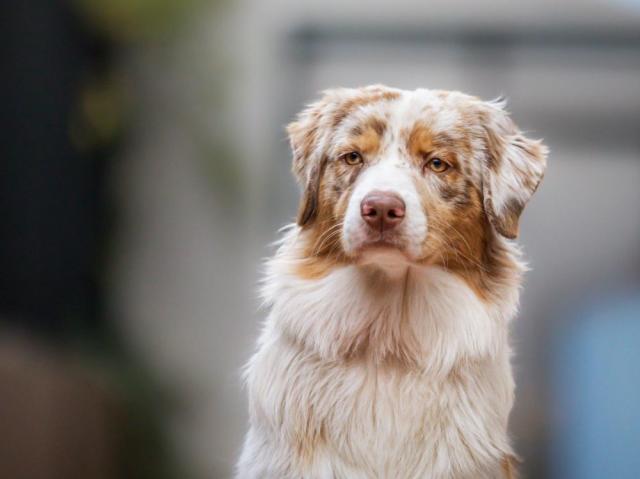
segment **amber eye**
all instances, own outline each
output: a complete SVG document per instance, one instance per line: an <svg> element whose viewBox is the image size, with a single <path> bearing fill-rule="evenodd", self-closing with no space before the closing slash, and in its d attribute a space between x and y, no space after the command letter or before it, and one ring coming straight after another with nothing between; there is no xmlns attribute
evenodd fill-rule
<svg viewBox="0 0 640 479"><path fill-rule="evenodd" d="M345 161L345 163L351 166L360 165L363 161L361 154L355 151L354 151L341 155L341 159Z"/></svg>
<svg viewBox="0 0 640 479"><path fill-rule="evenodd" d="M431 159L427 162L426 167L427 167L434 172L438 173L442 173L446 171L450 168L450 165L441 159L436 157Z"/></svg>

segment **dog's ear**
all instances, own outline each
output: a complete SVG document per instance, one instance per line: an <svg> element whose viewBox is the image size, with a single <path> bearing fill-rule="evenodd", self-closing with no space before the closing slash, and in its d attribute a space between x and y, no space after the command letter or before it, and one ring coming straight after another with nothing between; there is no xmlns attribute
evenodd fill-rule
<svg viewBox="0 0 640 479"><path fill-rule="evenodd" d="M303 226L311 223L317 215L319 190L322 171L326 162L325 151L329 126L327 122L327 117L332 109L334 91L327 91L322 99L310 105L299 114L296 120L287 126L287 131L293 155L292 171L303 191L298 211L297 220L298 225Z"/></svg>
<svg viewBox="0 0 640 479"><path fill-rule="evenodd" d="M489 220L497 232L506 237L512 239L517 237L519 228L519 218L526 204L537 188L544 175L548 150L541 141L526 138L510 118L504 109L505 103L502 99L491 102L484 102L480 116L486 152L482 175L484 208Z"/></svg>

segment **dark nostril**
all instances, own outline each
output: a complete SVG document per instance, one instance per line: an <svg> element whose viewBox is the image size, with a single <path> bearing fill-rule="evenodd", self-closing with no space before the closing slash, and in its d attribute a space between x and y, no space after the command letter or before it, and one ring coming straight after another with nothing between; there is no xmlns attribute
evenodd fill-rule
<svg viewBox="0 0 640 479"><path fill-rule="evenodd" d="M404 212L402 209L398 208L393 208L388 211L388 216L391 218L400 218L404 217Z"/></svg>
<svg viewBox="0 0 640 479"><path fill-rule="evenodd" d="M377 216L377 211L374 206L370 205L372 204L363 203L361 210L361 212L362 216L373 217Z"/></svg>

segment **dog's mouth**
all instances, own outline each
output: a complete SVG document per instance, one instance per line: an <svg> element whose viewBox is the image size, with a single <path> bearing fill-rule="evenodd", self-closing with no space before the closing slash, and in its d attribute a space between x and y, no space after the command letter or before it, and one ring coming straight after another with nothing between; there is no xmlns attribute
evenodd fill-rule
<svg viewBox="0 0 640 479"><path fill-rule="evenodd" d="M355 256L358 262L366 264L382 262L386 263L390 261L396 261L404 263L412 260L403 241L396 235L391 235L381 234L379 235L372 235L366 239L360 244L355 252Z"/></svg>
<svg viewBox="0 0 640 479"><path fill-rule="evenodd" d="M417 262L421 250L415 243L420 235L420 231L415 231L411 224L379 224L375 222L376 217L372 217L368 222L363 220L359 221L345 222L342 234L342 241L343 251L350 260L357 264L367 264L384 266L391 264L412 264Z"/></svg>
<svg viewBox="0 0 640 479"><path fill-rule="evenodd" d="M364 234L358 249L364 250L369 249L393 249L402 250L406 249L406 239L402 233L396 230L386 231L375 231L370 229Z"/></svg>
<svg viewBox="0 0 640 479"><path fill-rule="evenodd" d="M379 239L365 241L360 247L360 251L363 251L375 249L392 250L392 249L399 250L403 249L398 243L398 242L391 239L381 238L377 238Z"/></svg>

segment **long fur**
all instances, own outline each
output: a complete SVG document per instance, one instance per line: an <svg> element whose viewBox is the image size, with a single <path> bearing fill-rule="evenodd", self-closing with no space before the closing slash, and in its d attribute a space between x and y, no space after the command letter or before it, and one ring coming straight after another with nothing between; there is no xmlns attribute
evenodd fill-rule
<svg viewBox="0 0 640 479"><path fill-rule="evenodd" d="M483 235L480 258L455 269L448 262L417 260L396 267L397 257L383 253L370 262L348 260L349 237L323 255L318 243L347 228L344 223L350 221L346 206L336 199L331 210L343 213L338 226L319 226L321 233L306 225L309 220L323 225L323 190L328 184L312 177L319 172L304 173L310 150L323 148L310 144L297 165L302 181L318 199L307 209L300 222L285 229L276 255L268 263L262 294L269 311L256 350L244 373L249 395L250 427L238 466L237 479L360 479L383 478L418 479L489 479L515 477L512 450L506 429L514 399L514 384L510 362L509 323L517 311L521 278L524 268L517 245L508 238L518 223L492 226L490 215L500 211L484 212L479 230ZM523 169L527 160L519 148L514 168ZM492 197L504 199L514 191L495 190ZM491 184L495 188L510 180L507 173ZM512 188L524 203L521 181ZM444 128L451 128L452 114L441 119ZM358 194L345 188L345 202ZM334 145L337 139L324 131L325 140ZM486 166L478 168L478 174L486 173ZM426 235L421 241L434 242ZM482 201L475 205L483 212Z"/></svg>

